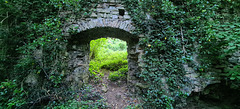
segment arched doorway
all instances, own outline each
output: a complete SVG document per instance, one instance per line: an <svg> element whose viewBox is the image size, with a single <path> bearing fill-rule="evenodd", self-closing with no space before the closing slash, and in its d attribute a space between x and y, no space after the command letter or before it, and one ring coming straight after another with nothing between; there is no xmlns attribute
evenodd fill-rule
<svg viewBox="0 0 240 109"><path fill-rule="evenodd" d="M128 32L121 29L106 27L102 27L100 28L95 28L80 32L80 33L70 36L67 48L68 48L69 60L68 66L71 73L67 78L68 81L71 81L71 85L74 89L78 87L81 87L83 84L88 82L89 76L89 70L88 72L89 65L90 59L89 61L90 45L90 41L93 40L100 38L104 38L108 37L117 38L127 42L127 46L128 46L127 50L128 54L128 65L127 82L129 86L131 86L137 82L138 74L140 73L139 62L139 56L140 52L138 50L138 44L139 40L138 36L132 34Z"/></svg>

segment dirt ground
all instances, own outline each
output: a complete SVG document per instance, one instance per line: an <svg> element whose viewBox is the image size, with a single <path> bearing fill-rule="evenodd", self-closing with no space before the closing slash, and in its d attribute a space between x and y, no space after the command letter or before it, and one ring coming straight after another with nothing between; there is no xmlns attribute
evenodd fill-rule
<svg viewBox="0 0 240 109"><path fill-rule="evenodd" d="M104 75L101 80L97 83L95 83L91 82L92 85L95 91L100 93L103 97L105 100L106 98L107 103L110 108L111 109L124 109L128 106L134 106L138 104L140 104L140 100L134 97L133 98L129 92L128 94L128 90L126 80L110 81L108 78L110 71L106 70L102 70L103 73L104 71Z"/></svg>

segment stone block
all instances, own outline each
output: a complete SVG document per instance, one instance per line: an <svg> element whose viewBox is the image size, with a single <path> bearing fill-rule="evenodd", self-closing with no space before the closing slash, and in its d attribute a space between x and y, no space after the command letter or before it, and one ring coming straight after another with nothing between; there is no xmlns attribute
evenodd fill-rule
<svg viewBox="0 0 240 109"><path fill-rule="evenodd" d="M102 2L108 2L108 0L102 0Z"/></svg>
<svg viewBox="0 0 240 109"><path fill-rule="evenodd" d="M113 24L112 27L115 28L116 28L118 21L116 19L114 22L113 20Z"/></svg>
<svg viewBox="0 0 240 109"><path fill-rule="evenodd" d="M106 9L102 10L102 13L110 13L112 11L109 9Z"/></svg>
<svg viewBox="0 0 240 109"><path fill-rule="evenodd" d="M120 29L123 29L123 21L119 26Z"/></svg>
<svg viewBox="0 0 240 109"><path fill-rule="evenodd" d="M148 88L150 86L148 84L138 83L136 83L136 86L144 89Z"/></svg>
<svg viewBox="0 0 240 109"><path fill-rule="evenodd" d="M96 27L96 23L94 21L90 21L89 24L91 27L92 28Z"/></svg>
<svg viewBox="0 0 240 109"><path fill-rule="evenodd" d="M138 38L142 38L146 37L142 34L138 36L140 37Z"/></svg>
<svg viewBox="0 0 240 109"><path fill-rule="evenodd" d="M116 6L116 3L110 3L109 6Z"/></svg>
<svg viewBox="0 0 240 109"><path fill-rule="evenodd" d="M121 21L123 18L123 16L119 15L118 17Z"/></svg>
<svg viewBox="0 0 240 109"><path fill-rule="evenodd" d="M115 1L117 0L111 0L108 2L113 3L117 2Z"/></svg>
<svg viewBox="0 0 240 109"><path fill-rule="evenodd" d="M112 14L107 14L107 19L111 19L112 18Z"/></svg>
<svg viewBox="0 0 240 109"><path fill-rule="evenodd" d="M103 9L101 8L97 8L97 10L95 10L99 13L103 11Z"/></svg>
<svg viewBox="0 0 240 109"><path fill-rule="evenodd" d="M239 58L235 57L232 57L227 60L231 63L237 64L239 62Z"/></svg>
<svg viewBox="0 0 240 109"><path fill-rule="evenodd" d="M102 92L106 93L108 91L107 86L103 86L102 88Z"/></svg>
<svg viewBox="0 0 240 109"><path fill-rule="evenodd" d="M97 14L93 12L90 16L92 18L97 18Z"/></svg>
<svg viewBox="0 0 240 109"><path fill-rule="evenodd" d="M189 65L183 65L184 69L186 72L187 73L194 73L194 69L190 67L187 66Z"/></svg>
<svg viewBox="0 0 240 109"><path fill-rule="evenodd" d="M109 4L105 3L101 6L104 6L101 8L106 9L109 7Z"/></svg>
<svg viewBox="0 0 240 109"><path fill-rule="evenodd" d="M112 15L112 19L118 19L118 15Z"/></svg>
<svg viewBox="0 0 240 109"><path fill-rule="evenodd" d="M233 56L238 57L240 57L240 51L238 51L234 53L233 52Z"/></svg>
<svg viewBox="0 0 240 109"><path fill-rule="evenodd" d="M130 31L132 27L132 25L130 24L128 24L127 29L127 31Z"/></svg>
<svg viewBox="0 0 240 109"><path fill-rule="evenodd" d="M98 4L97 7L98 8L102 8L102 4Z"/></svg>
<svg viewBox="0 0 240 109"><path fill-rule="evenodd" d="M38 75L35 73L30 73L26 78L25 83L29 84L28 85L33 87L34 86L38 85L38 81L39 75ZM39 71L39 73L40 73L40 72Z"/></svg>
<svg viewBox="0 0 240 109"><path fill-rule="evenodd" d="M111 27L112 23L112 21L108 20L108 24L105 26Z"/></svg>
<svg viewBox="0 0 240 109"><path fill-rule="evenodd" d="M88 22L87 24L86 22L84 26L85 30L90 29Z"/></svg>
<svg viewBox="0 0 240 109"><path fill-rule="evenodd" d="M114 14L112 15L119 15L119 11L114 11L110 13Z"/></svg>
<svg viewBox="0 0 240 109"><path fill-rule="evenodd" d="M124 11L125 8L121 6L116 8L119 9L123 9Z"/></svg>
<svg viewBox="0 0 240 109"><path fill-rule="evenodd" d="M97 16L97 18L103 18L104 16L104 14L99 13Z"/></svg>
<svg viewBox="0 0 240 109"><path fill-rule="evenodd" d="M117 93L115 97L117 98L115 99L120 99L121 97L121 93Z"/></svg>
<svg viewBox="0 0 240 109"><path fill-rule="evenodd" d="M103 18L106 18L107 16L107 14L105 12L103 15Z"/></svg>
<svg viewBox="0 0 240 109"><path fill-rule="evenodd" d="M117 8L113 6L111 6L108 8L112 11L113 10L117 10Z"/></svg>
<svg viewBox="0 0 240 109"><path fill-rule="evenodd" d="M84 27L82 26L80 26L78 30L78 31L82 32L80 31L84 31Z"/></svg>
<svg viewBox="0 0 240 109"><path fill-rule="evenodd" d="M73 44L72 49L77 49L76 45L74 45Z"/></svg>
<svg viewBox="0 0 240 109"><path fill-rule="evenodd" d="M185 77L187 77L191 79L195 79L195 78L199 77L199 74L193 73L189 73L191 74L186 74Z"/></svg>

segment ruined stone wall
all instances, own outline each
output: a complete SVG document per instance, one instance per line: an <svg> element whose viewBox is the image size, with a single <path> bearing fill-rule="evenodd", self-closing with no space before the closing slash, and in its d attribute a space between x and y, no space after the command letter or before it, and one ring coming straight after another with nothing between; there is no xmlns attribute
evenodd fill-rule
<svg viewBox="0 0 240 109"><path fill-rule="evenodd" d="M132 89L133 93L135 89L139 89L147 88L149 84L143 84L138 76L142 71L141 67L144 66L142 56L144 52L138 44L139 40L145 36L136 36L132 34L132 33L135 28L128 13L125 9L120 0L103 0L103 3L98 5L92 12L90 16L85 16L81 18L78 18L73 14L71 18L65 23L65 27L63 28L66 38L70 40L67 46L67 51L65 56L68 57L68 72L66 80L73 89L77 89L83 85L83 84L88 82L89 76L89 70L88 72L89 64L89 56L90 48L89 44L91 40L104 37L111 37L118 38L127 42L128 46L128 65L129 71L127 75L127 80L129 85ZM229 62L225 65L216 66L211 71L204 74L197 73L189 64L184 64L182 68L185 72L184 77L184 82L187 82L181 90L186 93L190 94L193 92L198 92L202 91L206 87L211 84L219 83L220 81L219 74L223 72L225 68L230 68L234 66L240 64L240 51L236 52L229 58ZM167 91L169 87L166 79L167 78L163 77L161 78L163 85L160 87ZM195 54L193 57L196 64L198 63L197 58L199 57ZM73 36L68 32L71 30L77 31ZM72 12L62 12L61 15L63 17L68 13ZM34 81L35 80L27 79L27 81ZM33 78L31 74L28 78Z"/></svg>
<svg viewBox="0 0 240 109"><path fill-rule="evenodd" d="M92 12L90 16L84 16L81 18L76 18L76 15L72 15L71 20L70 18L68 22L66 22L64 30L65 30L65 35L67 36L69 35L68 31L71 29L75 30L80 33L82 31L83 31L94 28L101 27L109 27L121 29L131 33L135 28L130 18L130 17L122 4L121 0L103 0L103 3L98 5ZM62 12L61 16L63 16L70 12Z"/></svg>
<svg viewBox="0 0 240 109"><path fill-rule="evenodd" d="M141 58L140 54L143 54L143 50L141 50L138 44L139 40L138 36L131 34L135 28L128 13L125 9L120 0L103 0L103 2L94 8L90 16L85 16L81 18L77 18L74 14L70 20L65 24L64 32L65 36L69 39L69 43L67 47L68 49L68 54L69 60L68 65L69 69L69 73L66 80L70 83L73 89L80 87L82 84L87 83L89 77L89 73L88 69L89 67L89 63L90 41L100 38L108 37L117 38L123 40L127 42L128 50L127 48L128 54L128 67L127 82L130 87L134 87L139 81L138 74L142 73L139 65L141 63L140 58ZM74 31L75 33L74 35L70 35L69 31ZM65 14L69 12L63 12L62 14L63 18Z"/></svg>
<svg viewBox="0 0 240 109"><path fill-rule="evenodd" d="M144 52L138 45L138 39L145 36L135 36L131 34L135 28L128 13L125 9L123 4L122 4L121 0L103 0L103 3L98 5L92 12L90 16L85 16L81 18L77 18L73 15L71 19L66 23L64 28L65 32L64 34L68 37L72 38L73 42L69 42L68 50L69 56L69 67L71 74L69 74L68 81L76 81L70 83L80 86L88 80L88 67L89 61L88 57L89 53L89 43L91 40L103 37L113 37L118 38L127 42L128 46L128 58L129 66L128 81L130 85L136 88L147 88L148 84L144 84L139 80L138 76L141 72L141 66L144 66L143 60L141 59ZM182 66L185 71L184 77L186 82L186 86L181 90L186 93L197 92L202 91L207 85L216 83L220 82L217 76L215 71L209 72L205 75L200 75L200 73L195 72L193 68L186 64ZM168 86L164 77L161 79L164 85L160 87L168 91ZM69 30L73 30L77 32L77 34L73 36L68 33ZM198 56L192 56L196 58Z"/></svg>

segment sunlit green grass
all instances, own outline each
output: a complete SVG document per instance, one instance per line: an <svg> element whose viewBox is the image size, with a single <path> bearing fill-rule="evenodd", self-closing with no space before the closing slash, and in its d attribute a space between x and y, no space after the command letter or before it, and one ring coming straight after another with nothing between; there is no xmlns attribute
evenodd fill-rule
<svg viewBox="0 0 240 109"><path fill-rule="evenodd" d="M101 39L93 40L90 43L90 59L89 70L92 77L99 78L98 75L98 74L102 76L104 75L101 73L100 72L101 69L106 69L112 71L109 75L109 79L111 80L115 80L119 79L124 78L128 68L127 67L128 63L127 58L127 46L126 42L118 39L106 38L99 38Z"/></svg>

